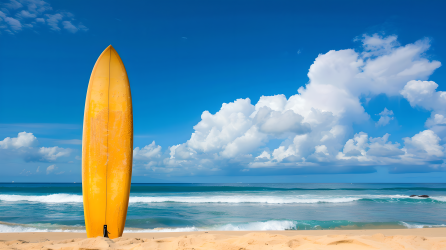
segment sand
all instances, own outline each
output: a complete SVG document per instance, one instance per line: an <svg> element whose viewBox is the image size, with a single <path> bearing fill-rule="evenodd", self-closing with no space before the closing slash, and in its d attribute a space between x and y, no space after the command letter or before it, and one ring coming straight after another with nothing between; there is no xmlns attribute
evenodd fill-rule
<svg viewBox="0 0 446 250"><path fill-rule="evenodd" d="M119 249L181 249L196 250L213 249L217 250L266 249L337 249L342 250L393 249L419 249L446 250L446 228L434 228L430 229L395 229L359 230L325 230L303 231L241 231L237 232L231 231L190 232L162 233L125 233L122 238L110 239L101 237L87 239L85 233L0 233L0 249L52 249L56 250Z"/></svg>

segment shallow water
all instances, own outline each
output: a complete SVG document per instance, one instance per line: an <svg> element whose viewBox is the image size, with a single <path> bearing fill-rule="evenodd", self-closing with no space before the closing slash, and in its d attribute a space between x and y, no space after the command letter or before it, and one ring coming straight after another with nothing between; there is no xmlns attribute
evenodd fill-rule
<svg viewBox="0 0 446 250"><path fill-rule="evenodd" d="M446 227L446 184L132 184L126 227L127 231L184 231L207 230L293 230L393 228ZM34 184L2 183L0 187L0 232L43 231L85 231L84 227L81 184ZM412 194L420 195L425 194L431 198L410 198Z"/></svg>

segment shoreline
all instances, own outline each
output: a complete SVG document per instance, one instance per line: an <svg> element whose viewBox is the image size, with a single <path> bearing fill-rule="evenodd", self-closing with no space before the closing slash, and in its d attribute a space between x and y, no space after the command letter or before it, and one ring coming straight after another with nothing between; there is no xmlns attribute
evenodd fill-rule
<svg viewBox="0 0 446 250"><path fill-rule="evenodd" d="M186 235L204 235L208 234L234 236L241 236L252 233L257 233L278 234L286 236L306 235L308 236L341 235L354 236L382 234L386 236L405 235L403 236L412 235L427 237L446 237L446 228L417 228L415 229L369 229L347 230L279 230L257 231L202 231L180 232L155 232L133 233L124 233L122 238L151 238L158 239L170 237L178 237ZM86 233L74 232L15 232L13 233L0 233L0 241L11 240L17 240L34 241L43 238L50 240L60 240L76 238L87 238Z"/></svg>

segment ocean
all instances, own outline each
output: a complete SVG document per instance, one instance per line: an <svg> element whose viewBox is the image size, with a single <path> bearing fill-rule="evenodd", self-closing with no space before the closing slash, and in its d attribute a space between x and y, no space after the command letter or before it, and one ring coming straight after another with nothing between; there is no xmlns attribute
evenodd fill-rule
<svg viewBox="0 0 446 250"><path fill-rule="evenodd" d="M402 228L446 227L446 184L268 184L238 184L132 184L125 232L170 232L224 230L302 230ZM85 232L83 213L82 192L81 184L76 183L68 184L0 183L0 232L45 232L54 231ZM410 195L429 195L429 198L410 197Z"/></svg>

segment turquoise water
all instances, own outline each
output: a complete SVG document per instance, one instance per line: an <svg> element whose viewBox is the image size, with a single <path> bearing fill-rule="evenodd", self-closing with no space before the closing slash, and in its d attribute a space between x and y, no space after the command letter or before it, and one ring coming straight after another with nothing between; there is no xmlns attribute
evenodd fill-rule
<svg viewBox="0 0 446 250"><path fill-rule="evenodd" d="M126 231L186 231L209 230L305 230L338 229L399 228L446 227L446 184L132 184L128 214L126 224ZM0 232L49 231L85 231L84 225L81 184L30 184L0 183ZM411 194L431 196L429 198L410 198Z"/></svg>

